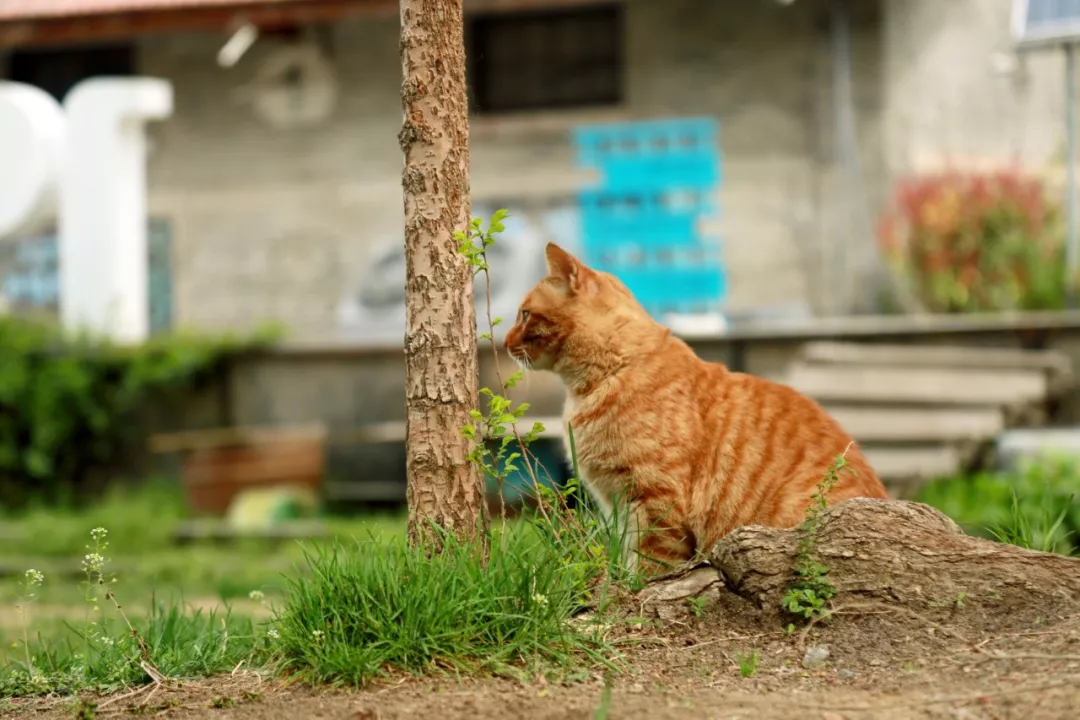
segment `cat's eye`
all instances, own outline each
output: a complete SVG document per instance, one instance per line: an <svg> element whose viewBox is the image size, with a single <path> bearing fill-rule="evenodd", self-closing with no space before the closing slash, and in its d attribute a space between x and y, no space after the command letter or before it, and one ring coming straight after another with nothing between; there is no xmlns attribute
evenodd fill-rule
<svg viewBox="0 0 1080 720"><path fill-rule="evenodd" d="M520 312L521 312L521 321L522 323L526 322L530 315L530 311L522 309Z"/></svg>

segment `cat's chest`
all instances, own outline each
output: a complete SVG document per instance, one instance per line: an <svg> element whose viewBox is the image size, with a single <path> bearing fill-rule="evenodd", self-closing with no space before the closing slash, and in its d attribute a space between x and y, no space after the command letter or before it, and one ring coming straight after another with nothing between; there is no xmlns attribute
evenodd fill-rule
<svg viewBox="0 0 1080 720"><path fill-rule="evenodd" d="M564 426L564 443L568 460L576 460L581 479L606 495L623 486L632 475L632 470L623 454L626 444L622 436L625 431L622 423L608 419L599 421L589 418L595 411L588 403L577 402L572 398L568 398L564 406L563 418Z"/></svg>

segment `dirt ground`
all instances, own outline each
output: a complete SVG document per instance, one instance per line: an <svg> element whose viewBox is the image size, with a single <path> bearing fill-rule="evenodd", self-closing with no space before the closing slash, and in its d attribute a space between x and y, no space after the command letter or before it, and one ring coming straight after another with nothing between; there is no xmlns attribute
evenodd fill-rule
<svg viewBox="0 0 1080 720"><path fill-rule="evenodd" d="M527 683L496 679L391 679L362 691L305 688L245 672L211 680L184 682L180 687L145 688L129 696L84 699L98 704L94 715L80 715L70 699L19 701L4 714L29 718L119 717L148 714L168 718L388 720L413 717L443 720L498 718L650 718L702 718L760 720L920 719L924 718L1056 720L1080 719L1080 598L1003 613L992 598L967 597L932 604L920 611L881 604L849 604L828 623L817 624L808 634L783 632L777 614L762 613L731 593L713 590L702 609L685 600L643 609L644 621L612 633L611 639L624 655L625 671L613 676L609 704L603 701L604 680L599 670L565 683L539 678ZM742 677L738 662L757 651L760 657L752 677ZM828 656L820 666L804 667L807 652L827 648Z"/></svg>

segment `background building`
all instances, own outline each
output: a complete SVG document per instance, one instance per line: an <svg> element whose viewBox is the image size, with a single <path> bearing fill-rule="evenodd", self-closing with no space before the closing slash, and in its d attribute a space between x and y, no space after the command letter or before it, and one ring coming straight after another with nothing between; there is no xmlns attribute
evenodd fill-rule
<svg viewBox="0 0 1080 720"><path fill-rule="evenodd" d="M571 130L589 123L704 116L719 120L723 171L721 206L731 312L758 315L874 311L883 286L872 234L893 180L905 173L950 164L996 164L1019 159L1032 169L1051 169L1062 160L1063 130L1062 58L1054 53L1018 58L1010 48L1010 0L614 0L467 0L467 40L474 108L471 130L473 203L481 211L505 205L540 233L575 246L575 191L595 179L575 166ZM268 317L287 322L295 336L326 337L337 335L341 302L355 295L378 247L401 242L400 118L397 3L384 0L231 1L221 0L0 0L0 76L38 85L61 97L72 84L87 76L139 74L168 78L175 86L175 116L153 127L150 172L155 329L188 324L210 329L243 328ZM7 303L17 308L50 302L48 274L56 268L44 241L0 251ZM227 38L246 21L261 27L259 40L230 68L215 60Z"/></svg>

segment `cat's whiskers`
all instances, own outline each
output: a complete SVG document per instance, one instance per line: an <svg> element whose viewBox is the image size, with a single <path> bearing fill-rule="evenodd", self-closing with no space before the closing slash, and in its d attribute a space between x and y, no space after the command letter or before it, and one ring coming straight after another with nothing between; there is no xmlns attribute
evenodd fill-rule
<svg viewBox="0 0 1080 720"><path fill-rule="evenodd" d="M531 374L534 369L530 358L527 353L516 354L511 351L510 356L519 369L523 372L523 376L525 381L525 390L529 389Z"/></svg>
<svg viewBox="0 0 1080 720"><path fill-rule="evenodd" d="M531 382L533 368L531 360L526 354L522 359L523 370L525 371L524 377L525 381L525 389L528 390Z"/></svg>

